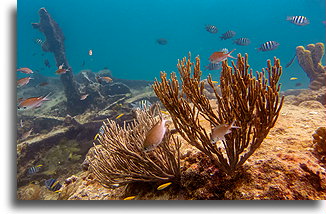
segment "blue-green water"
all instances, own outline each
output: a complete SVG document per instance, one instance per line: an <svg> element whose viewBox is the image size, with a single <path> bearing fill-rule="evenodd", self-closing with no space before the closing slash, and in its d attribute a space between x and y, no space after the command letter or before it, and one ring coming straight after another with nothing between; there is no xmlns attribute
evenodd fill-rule
<svg viewBox="0 0 326 214"><path fill-rule="evenodd" d="M90 69L95 72L106 67L110 69L116 78L152 80L159 75L160 71L176 71L176 61L191 52L193 56L200 55L203 66L207 65L209 56L214 52L224 48L237 49L232 55L248 53L250 66L256 71L266 66L266 60L271 59L275 56L280 58L283 66L290 61L294 54L296 46L319 42L325 42L325 26L322 22L325 18L325 1L321 0L267 0L261 1L253 0L243 1L235 0L231 1L223 0L155 0L151 1L141 0L121 0L117 1L109 0L78 1L72 0L18 0L17 20L18 24L18 62L17 67L28 67L49 76L55 76L55 62L52 53L44 53L39 45L33 41L38 38L45 41L44 35L32 28L31 22L39 22L38 9L44 6L60 26L66 38L65 43L67 57L70 65L75 73L83 69ZM290 88L304 88L308 86L309 80L296 61L292 66L284 70L281 80L283 90ZM233 39L227 40L220 40L219 36L228 30L234 30L237 34L234 38L247 37L251 40L251 44L247 46L238 46L232 43ZM310 24L305 26L297 26L285 20L287 16L294 16L297 15L305 16L310 20ZM255 49L268 40L275 40L281 44L276 50L266 52L259 52ZM211 34L204 29L207 24L215 25L218 29L218 34ZM159 45L156 41L160 37L168 40L168 45ZM44 66L44 59L49 59L51 69ZM216 80L220 71L211 71ZM297 77L297 81L289 81L290 77ZM89 49L93 49L93 56L88 55ZM304 85L298 87L293 86L299 82ZM85 66L81 67L84 60ZM204 75L210 73L206 71Z"/></svg>

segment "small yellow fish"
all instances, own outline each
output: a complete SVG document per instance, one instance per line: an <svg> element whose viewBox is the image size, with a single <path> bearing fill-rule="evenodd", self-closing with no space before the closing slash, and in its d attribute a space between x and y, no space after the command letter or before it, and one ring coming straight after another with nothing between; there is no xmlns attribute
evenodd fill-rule
<svg viewBox="0 0 326 214"><path fill-rule="evenodd" d="M125 114L123 113L119 115L115 118L117 119L123 116Z"/></svg>
<svg viewBox="0 0 326 214"><path fill-rule="evenodd" d="M99 135L98 133L97 133L94 138L95 141Z"/></svg>
<svg viewBox="0 0 326 214"><path fill-rule="evenodd" d="M212 83L217 84L219 82L217 81L212 81Z"/></svg>
<svg viewBox="0 0 326 214"><path fill-rule="evenodd" d="M63 190L59 190L55 191L55 193L61 193L62 191Z"/></svg>
<svg viewBox="0 0 326 214"><path fill-rule="evenodd" d="M161 110L161 113L168 115L169 115L169 112Z"/></svg>
<svg viewBox="0 0 326 214"><path fill-rule="evenodd" d="M273 139L270 137L265 137L265 139Z"/></svg>
<svg viewBox="0 0 326 214"><path fill-rule="evenodd" d="M132 200L137 197L135 196L130 196L123 199L124 200Z"/></svg>
<svg viewBox="0 0 326 214"><path fill-rule="evenodd" d="M42 167L44 165L38 165L35 167Z"/></svg>
<svg viewBox="0 0 326 214"><path fill-rule="evenodd" d="M289 79L291 80L297 80L299 78L293 77L291 78Z"/></svg>
<svg viewBox="0 0 326 214"><path fill-rule="evenodd" d="M158 187L157 186L157 190L162 190L171 185L172 183L173 182L169 182L164 184L163 184Z"/></svg>
<svg viewBox="0 0 326 214"><path fill-rule="evenodd" d="M293 128L293 126L288 126L290 127L286 127L289 128Z"/></svg>

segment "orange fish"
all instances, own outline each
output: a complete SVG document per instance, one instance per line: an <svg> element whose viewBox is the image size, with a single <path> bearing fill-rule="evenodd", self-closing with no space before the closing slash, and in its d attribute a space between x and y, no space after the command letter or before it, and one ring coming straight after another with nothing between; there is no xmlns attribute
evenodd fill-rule
<svg viewBox="0 0 326 214"><path fill-rule="evenodd" d="M24 100L20 101L17 107L19 108L17 109L22 109L26 110L39 107L42 105L43 101L47 101L50 100L46 97L48 97L50 93L49 94L45 96L35 97L31 97Z"/></svg>
<svg viewBox="0 0 326 214"><path fill-rule="evenodd" d="M219 63L227 59L227 57L229 57L235 59L237 59L229 54L233 53L232 52L236 50L237 49L233 49L233 50L227 53L221 52L215 52L210 56L209 61L212 63Z"/></svg>
<svg viewBox="0 0 326 214"><path fill-rule="evenodd" d="M60 74L64 74L68 71L70 70L68 69L63 69L63 65L65 64L63 64L59 66L58 71L57 69L55 73Z"/></svg>
<svg viewBox="0 0 326 214"><path fill-rule="evenodd" d="M112 79L111 78L106 76L104 77L97 77L99 76L96 77L99 82L102 82L99 80L102 80L107 83L112 82Z"/></svg>
<svg viewBox="0 0 326 214"><path fill-rule="evenodd" d="M85 94L81 96L80 100L85 100L89 95L90 94Z"/></svg>
<svg viewBox="0 0 326 214"><path fill-rule="evenodd" d="M165 125L167 121L167 120L162 119L162 120L157 122L148 132L145 139L143 146L145 151L150 151L152 150L161 143L166 132L166 128Z"/></svg>
<svg viewBox="0 0 326 214"><path fill-rule="evenodd" d="M24 68L20 68L16 70L19 71L23 73L30 74L34 72L30 69L25 67L22 67Z"/></svg>
<svg viewBox="0 0 326 214"><path fill-rule="evenodd" d="M28 84L30 79L34 79L30 77L24 77L26 78L22 78L18 80L17 81L17 85L20 87Z"/></svg>
<svg viewBox="0 0 326 214"><path fill-rule="evenodd" d="M234 128L239 128L241 127L233 126L234 122L231 122L233 123L229 125L225 124L222 124L217 126L212 129L211 138L211 143L215 144L218 140L225 141L225 135L231 133L231 129Z"/></svg>

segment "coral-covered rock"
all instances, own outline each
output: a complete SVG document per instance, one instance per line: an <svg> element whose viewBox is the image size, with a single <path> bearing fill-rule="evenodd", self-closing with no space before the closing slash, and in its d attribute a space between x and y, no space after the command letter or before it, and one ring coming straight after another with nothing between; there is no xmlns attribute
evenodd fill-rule
<svg viewBox="0 0 326 214"><path fill-rule="evenodd" d="M298 59L299 64L310 79L310 83L309 88L313 90L317 90L326 84L326 74L325 67L321 64L321 60L324 54L324 44L322 43L317 43L315 44L309 44L306 48L306 49L302 46L298 46L296 49L296 55Z"/></svg>
<svg viewBox="0 0 326 214"><path fill-rule="evenodd" d="M326 105L326 101L325 97L326 91L325 85L317 90L305 89L293 89L282 92L280 93L283 95L285 95L285 103L287 104L298 105L303 102L308 101L317 101L321 103L322 105Z"/></svg>
<svg viewBox="0 0 326 214"><path fill-rule="evenodd" d="M319 127L313 135L312 135L314 139L313 142L315 143L315 147L318 153L326 154L326 127Z"/></svg>

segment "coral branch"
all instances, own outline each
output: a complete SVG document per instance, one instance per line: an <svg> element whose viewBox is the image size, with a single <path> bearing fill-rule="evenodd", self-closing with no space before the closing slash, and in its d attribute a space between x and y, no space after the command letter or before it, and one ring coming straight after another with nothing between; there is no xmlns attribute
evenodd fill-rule
<svg viewBox="0 0 326 214"><path fill-rule="evenodd" d="M275 123L283 103L283 97L280 101L278 94L281 86L277 85L282 69L277 58L274 59L274 65L272 66L270 61L267 62L267 68L253 76L252 71L248 72L249 68L247 57L238 56L237 64L232 63L232 67L228 66L226 61L223 62L220 82L222 96L218 95L216 86L212 82L211 76L207 76L207 82L214 91L217 102L217 111L213 110L211 102L204 94L204 82L200 80L201 75L200 66L200 60L197 56L194 63L190 62L190 53L188 58L183 58L177 65L179 70L182 83L182 88L179 92L179 84L175 73L170 74L172 79L168 80L165 73L161 71L161 82L155 81L153 87L156 94L170 114L176 128L184 139L190 144L196 147L211 158L214 163L222 170L232 176L240 166L254 153ZM222 142L219 146L211 143L210 135L199 123L199 113L215 127L222 124L230 124L235 120L235 125L242 128L234 130L229 134L225 136L226 140Z"/></svg>
<svg viewBox="0 0 326 214"><path fill-rule="evenodd" d="M94 147L94 157L90 162L91 171L95 174L97 178L104 186L111 187L116 184L123 185L135 182L146 182L169 181L179 182L180 176L180 155L179 151L181 143L168 132L165 136L162 143L152 151L146 153L143 148L143 143L149 129L155 125L159 119L155 117L148 111L137 110L137 120L131 125L120 127L113 120L108 120L104 125L104 133L98 139L100 145Z"/></svg>

